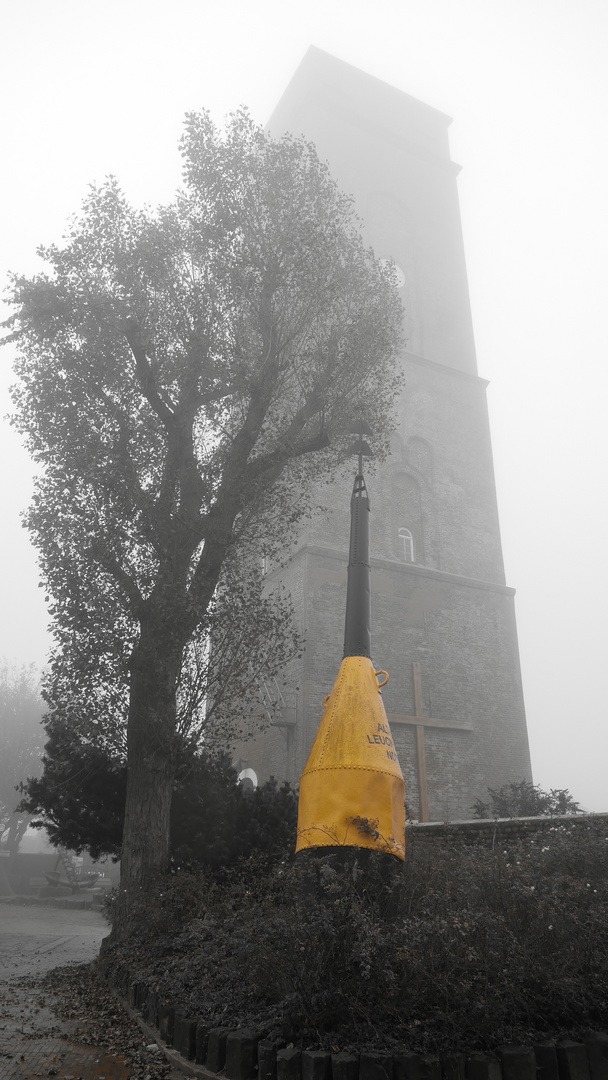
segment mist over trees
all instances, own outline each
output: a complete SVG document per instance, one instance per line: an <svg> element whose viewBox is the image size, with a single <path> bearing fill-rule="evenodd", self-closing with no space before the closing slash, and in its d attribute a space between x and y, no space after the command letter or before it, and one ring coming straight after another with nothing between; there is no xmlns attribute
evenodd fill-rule
<svg viewBox="0 0 608 1080"><path fill-rule="evenodd" d="M0 841L12 854L16 853L30 820L26 811L17 809L20 799L17 789L18 785L41 770L41 758L45 735L41 723L43 704L40 694L38 673L33 665L16 666L3 659L0 663Z"/></svg>
<svg viewBox="0 0 608 1080"><path fill-rule="evenodd" d="M114 178L91 190L61 245L41 249L48 273L12 280L13 317L6 324L19 349L14 421L40 470L26 524L39 553L56 642L45 690L49 723L77 730L84 744L126 753L128 766L119 927L128 925L131 898L168 866L170 800L179 756L216 732L224 746L248 717L242 711L261 675L274 675L300 647L288 596L266 590L260 562L284 549L306 510L311 483L333 473L345 456L352 420L363 410L374 431L389 436L391 407L398 383L396 357L401 340L401 305L390 274L362 244L351 202L337 188L311 146L289 137L275 143L241 111L230 118L223 135L204 113L188 115L181 144L185 186L171 205L143 211L130 207Z"/></svg>

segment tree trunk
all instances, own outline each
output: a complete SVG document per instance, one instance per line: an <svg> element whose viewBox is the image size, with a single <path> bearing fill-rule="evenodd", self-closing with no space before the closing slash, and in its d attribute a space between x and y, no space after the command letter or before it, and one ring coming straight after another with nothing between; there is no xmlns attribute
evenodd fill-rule
<svg viewBox="0 0 608 1080"><path fill-rule="evenodd" d="M148 628L142 630L142 636L131 657L130 701L128 724L128 774L119 893L113 930L114 939L126 938L137 915L137 903L156 879L167 872L169 864L170 812L176 762L175 748L176 686L182 652L172 641L167 648L167 636L157 630L156 634Z"/></svg>
<svg viewBox="0 0 608 1080"><path fill-rule="evenodd" d="M10 853L12 859L16 860L20 844L27 829L30 818L20 816L15 812L12 817L10 822L6 839L6 846Z"/></svg>

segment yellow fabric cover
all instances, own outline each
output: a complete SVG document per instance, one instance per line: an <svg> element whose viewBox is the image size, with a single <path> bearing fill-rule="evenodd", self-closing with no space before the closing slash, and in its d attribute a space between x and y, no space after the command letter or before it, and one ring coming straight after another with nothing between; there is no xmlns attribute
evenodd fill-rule
<svg viewBox="0 0 608 1080"><path fill-rule="evenodd" d="M367 657L353 656L344 659L321 721L317 735L301 778L296 851L323 846L354 846L386 851L405 859L405 787L373 665ZM359 819L363 826L353 823L353 819Z"/></svg>

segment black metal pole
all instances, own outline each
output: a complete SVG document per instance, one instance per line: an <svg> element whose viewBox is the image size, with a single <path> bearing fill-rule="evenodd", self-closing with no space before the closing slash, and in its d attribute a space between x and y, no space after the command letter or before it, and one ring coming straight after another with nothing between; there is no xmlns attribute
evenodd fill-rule
<svg viewBox="0 0 608 1080"><path fill-rule="evenodd" d="M355 479L351 500L351 519L344 643L344 657L353 656L363 656L371 658L371 604L369 523L370 517L370 502L361 469Z"/></svg>

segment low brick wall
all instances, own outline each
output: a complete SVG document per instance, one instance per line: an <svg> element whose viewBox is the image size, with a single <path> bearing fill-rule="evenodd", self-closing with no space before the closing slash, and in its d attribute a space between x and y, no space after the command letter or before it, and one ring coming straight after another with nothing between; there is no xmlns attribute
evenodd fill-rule
<svg viewBox="0 0 608 1080"><path fill-rule="evenodd" d="M608 1080L608 1032L593 1032L582 1042L567 1040L541 1042L533 1046L503 1046L493 1054L455 1052L447 1055L423 1055L404 1049L391 1055L375 1052L355 1054L304 1050L266 1039L263 1033L243 1028L212 1027L175 1005L167 1005L142 981L133 981L124 969L114 980L115 988L123 999L155 1033L157 1042L172 1050L172 1062L179 1065L175 1055L181 1055L184 1072L204 1078L221 1073L227 1080Z"/></svg>

